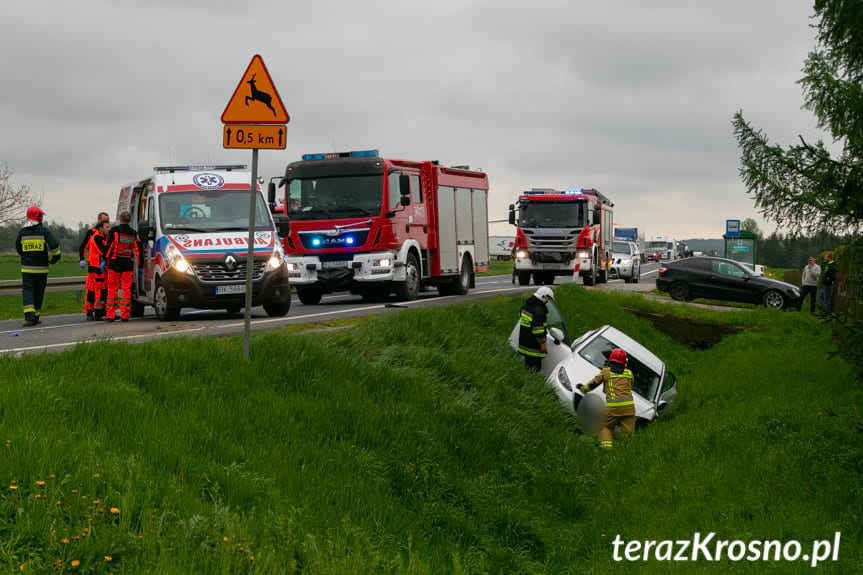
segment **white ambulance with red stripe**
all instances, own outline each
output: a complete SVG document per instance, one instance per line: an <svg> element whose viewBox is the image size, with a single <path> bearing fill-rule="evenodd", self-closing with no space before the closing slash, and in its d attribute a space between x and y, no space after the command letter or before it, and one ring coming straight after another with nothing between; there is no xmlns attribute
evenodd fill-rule
<svg viewBox="0 0 863 575"><path fill-rule="evenodd" d="M129 211L142 243L143 265L136 266L133 293L132 316L142 316L146 305L152 305L160 321L178 319L181 308L224 309L233 314L243 307L245 299L251 175L242 165L182 166L156 167L152 175L122 187L116 212ZM261 305L269 316L284 316L290 308L290 290L282 245L269 209L258 184L255 191L254 239L253 306Z"/></svg>

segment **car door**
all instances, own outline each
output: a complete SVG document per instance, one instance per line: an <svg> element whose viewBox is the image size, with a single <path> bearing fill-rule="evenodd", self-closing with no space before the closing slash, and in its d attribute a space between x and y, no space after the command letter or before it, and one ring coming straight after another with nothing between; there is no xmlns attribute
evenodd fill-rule
<svg viewBox="0 0 863 575"><path fill-rule="evenodd" d="M711 296L704 296L727 301L748 302L752 300L751 291L752 285L747 282L749 275L745 269L736 263L728 260L711 260L712 284L715 295Z"/></svg>

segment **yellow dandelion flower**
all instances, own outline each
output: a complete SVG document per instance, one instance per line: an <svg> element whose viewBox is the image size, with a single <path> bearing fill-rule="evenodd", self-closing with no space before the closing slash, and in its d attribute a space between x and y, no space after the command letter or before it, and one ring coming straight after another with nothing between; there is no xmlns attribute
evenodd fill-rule
<svg viewBox="0 0 863 575"><path fill-rule="evenodd" d="M72 567L76 567L80 565L80 561L78 560L72 560L70 563Z"/></svg>
<svg viewBox="0 0 863 575"><path fill-rule="evenodd" d="M250 556L249 559L251 561L255 561L255 557L254 556Z"/></svg>
<svg viewBox="0 0 863 575"><path fill-rule="evenodd" d="M99 499L93 499L92 502L95 505L97 505L101 503L101 500Z"/></svg>
<svg viewBox="0 0 863 575"><path fill-rule="evenodd" d="M63 538L59 541L61 541L61 543L67 544L71 541L67 538Z"/></svg>
<svg viewBox="0 0 863 575"><path fill-rule="evenodd" d="M14 484L12 484L8 487L12 490L17 490L18 488L18 486Z"/></svg>
<svg viewBox="0 0 863 575"><path fill-rule="evenodd" d="M46 482L43 480L38 480L34 483L36 483L36 485L42 486L46 485Z"/></svg>
<svg viewBox="0 0 863 575"><path fill-rule="evenodd" d="M70 492L74 494L77 494L78 493L78 489L71 489Z"/></svg>
<svg viewBox="0 0 863 575"><path fill-rule="evenodd" d="M108 555L104 556L104 561L107 562L111 562L112 560L112 556Z"/></svg>
<svg viewBox="0 0 863 575"><path fill-rule="evenodd" d="M120 513L120 509L116 507L112 507L111 509L110 507L110 513L114 514L118 514Z"/></svg>
<svg viewBox="0 0 863 575"><path fill-rule="evenodd" d="M225 542L229 542L230 540L230 538L226 536L223 536L223 541Z"/></svg>

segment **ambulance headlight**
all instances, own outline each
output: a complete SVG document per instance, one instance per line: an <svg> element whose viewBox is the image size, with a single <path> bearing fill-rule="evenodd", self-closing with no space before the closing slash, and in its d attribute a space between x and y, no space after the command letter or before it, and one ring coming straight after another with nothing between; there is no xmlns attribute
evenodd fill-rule
<svg viewBox="0 0 863 575"><path fill-rule="evenodd" d="M173 245L169 245L166 251L166 258L172 268L178 272L186 274L193 275L194 271L192 267L177 248Z"/></svg>
<svg viewBox="0 0 863 575"><path fill-rule="evenodd" d="M267 264L270 271L278 269L282 265L284 261L284 254L281 248L277 246L274 250L271 256L268 260Z"/></svg>

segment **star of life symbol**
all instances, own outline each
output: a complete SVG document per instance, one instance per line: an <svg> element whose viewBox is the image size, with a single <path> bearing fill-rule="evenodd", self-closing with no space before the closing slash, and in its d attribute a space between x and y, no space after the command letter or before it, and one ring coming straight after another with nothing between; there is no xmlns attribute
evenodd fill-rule
<svg viewBox="0 0 863 575"><path fill-rule="evenodd" d="M205 189L216 189L221 188L224 184L224 180L220 175L211 173L201 173L194 175L193 180L194 184L200 188Z"/></svg>

